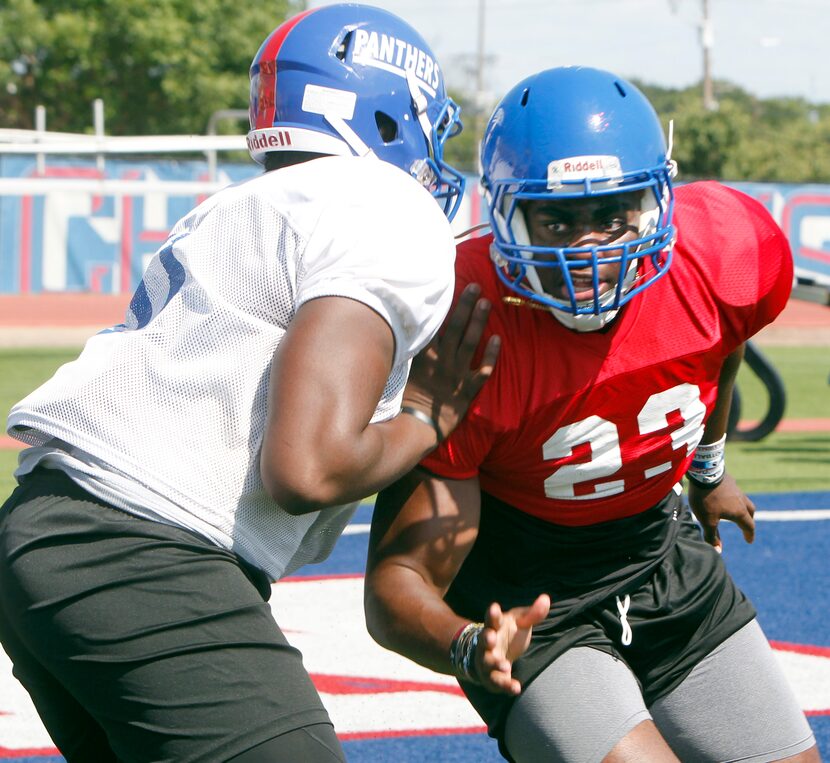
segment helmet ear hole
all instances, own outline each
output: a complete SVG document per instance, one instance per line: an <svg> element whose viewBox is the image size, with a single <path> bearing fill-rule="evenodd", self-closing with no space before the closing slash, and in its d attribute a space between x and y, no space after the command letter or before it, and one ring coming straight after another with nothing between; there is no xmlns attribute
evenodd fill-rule
<svg viewBox="0 0 830 763"><path fill-rule="evenodd" d="M343 37L334 54L336 58L342 62L346 60L347 52L351 44L353 36L353 31L348 31Z"/></svg>
<svg viewBox="0 0 830 763"><path fill-rule="evenodd" d="M396 121L392 117L385 113L380 111L375 111L375 119L379 135L384 143L390 143L396 140L398 136L398 126Z"/></svg>

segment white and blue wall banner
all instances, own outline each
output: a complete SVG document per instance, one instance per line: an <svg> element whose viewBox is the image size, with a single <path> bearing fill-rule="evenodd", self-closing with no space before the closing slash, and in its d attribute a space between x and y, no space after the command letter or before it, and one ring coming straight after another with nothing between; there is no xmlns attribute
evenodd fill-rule
<svg viewBox="0 0 830 763"><path fill-rule="evenodd" d="M175 222L206 197L208 191L198 191L193 184L208 182L208 164L204 161L140 161L108 160L102 169L94 159L51 159L39 174L34 156L0 156L0 177L6 188L0 195L0 293L9 295L66 292L129 294L136 290L148 261L165 240ZM792 246L798 281L830 287L830 185L806 185L735 183L736 187L763 202L782 227ZM486 205L479 193L477 178L469 177L464 201L452 227L459 233L487 219ZM258 164L219 163L216 178L220 185L241 181L262 171ZM122 189L115 193L103 182L100 191L90 190L94 182L84 184L77 181L122 181ZM123 190L131 180L136 186Z"/></svg>

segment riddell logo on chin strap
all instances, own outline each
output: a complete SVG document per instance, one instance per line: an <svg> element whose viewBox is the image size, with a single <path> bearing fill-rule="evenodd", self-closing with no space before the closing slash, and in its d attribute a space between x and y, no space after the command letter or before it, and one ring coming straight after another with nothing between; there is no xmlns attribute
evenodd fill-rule
<svg viewBox="0 0 830 763"><path fill-rule="evenodd" d="M256 150L285 147L290 147L292 143L290 131L284 130L274 130L267 133L263 133L256 135L249 135L247 139L247 143L249 150Z"/></svg>

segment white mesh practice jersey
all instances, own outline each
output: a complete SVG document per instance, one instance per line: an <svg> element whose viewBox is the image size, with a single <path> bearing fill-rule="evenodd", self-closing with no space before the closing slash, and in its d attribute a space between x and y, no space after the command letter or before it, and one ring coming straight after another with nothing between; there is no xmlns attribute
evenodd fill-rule
<svg viewBox="0 0 830 763"><path fill-rule="evenodd" d="M388 322L395 336L395 362L372 421L386 420L398 413L411 358L427 344L440 325L452 302L454 245L449 223L430 194L403 171L374 158L327 157L271 172L216 193L178 222L148 267L130 305L125 323L89 338L79 359L62 366L51 379L11 409L8 433L32 446L21 454L18 476L40 464L63 469L93 494L132 513L188 528L231 550L277 579L306 563L326 558L356 505L298 516L285 513L264 491L259 473L259 454L265 426L267 389L271 359L296 311L306 301L323 296L345 296L365 303Z"/></svg>

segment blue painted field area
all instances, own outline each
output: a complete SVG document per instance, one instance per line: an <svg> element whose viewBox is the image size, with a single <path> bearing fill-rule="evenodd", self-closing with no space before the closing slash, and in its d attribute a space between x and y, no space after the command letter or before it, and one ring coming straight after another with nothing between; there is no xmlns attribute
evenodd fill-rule
<svg viewBox="0 0 830 763"><path fill-rule="evenodd" d="M344 742L348 760L360 763L404 763L428 760L490 763L501 760L495 743L484 734L479 720L449 678L431 673L376 646L364 631L361 606L362 578L372 508L364 505L357 514L329 560L275 586L271 603L281 625L300 649ZM776 650L814 729L824 758L830 761L830 560L830 492L752 496L758 509L756 542L748 546L733 526L723 523L724 558L735 579L757 606L760 622ZM37 763L61 763L58 756L6 664L0 666L0 759Z"/></svg>

